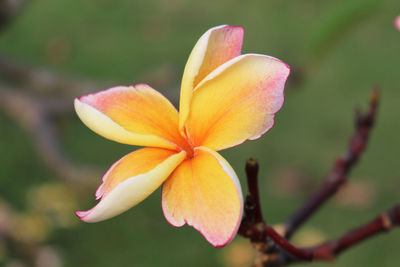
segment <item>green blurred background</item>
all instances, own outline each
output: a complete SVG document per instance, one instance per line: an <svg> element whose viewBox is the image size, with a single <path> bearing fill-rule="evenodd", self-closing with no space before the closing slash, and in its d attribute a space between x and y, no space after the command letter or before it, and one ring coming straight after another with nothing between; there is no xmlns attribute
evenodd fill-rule
<svg viewBox="0 0 400 267"><path fill-rule="evenodd" d="M374 85L380 88L382 97L376 125L367 151L352 173L348 186L309 221L294 239L296 244L303 245L334 237L372 218L398 201L400 188L399 150L400 112L400 34L393 26L392 20L400 13L400 3L396 0L275 1L203 0L152 0L142 1L120 0L36 0L28 4L23 11L0 35L0 53L33 66L39 66L72 76L118 85L148 83L177 103L180 79L187 58L196 41L207 29L220 24L242 25L245 29L243 52L267 54L281 59L292 66L292 74L286 89L284 106L277 115L275 127L261 138L222 152L239 175L245 193L244 164L248 157L259 158L263 211L270 224L280 223L308 197L329 171L335 158L343 153L353 129L353 111L356 106L366 107L370 90ZM188 227L172 228L162 216L159 190L138 206L120 216L101 223L87 224L76 219L73 210L90 208L95 203L93 195L97 185L81 186L63 183L43 164L28 133L0 108L0 204L17 214L19 227L13 235L17 242L0 239L0 266L12 266L22 263L36 247L47 249L47 260L35 260L39 266L247 266L252 255L246 240L236 237L233 243L222 249L216 249L209 245L198 232ZM95 166L103 173L114 162L135 148L109 141L93 133L72 113L57 119L57 127L66 155L75 162ZM396 229L388 234L379 236L343 254L332 266L396 266L400 261L400 232ZM105 88L92 88L93 93ZM322 262L312 266L324 266Z"/></svg>

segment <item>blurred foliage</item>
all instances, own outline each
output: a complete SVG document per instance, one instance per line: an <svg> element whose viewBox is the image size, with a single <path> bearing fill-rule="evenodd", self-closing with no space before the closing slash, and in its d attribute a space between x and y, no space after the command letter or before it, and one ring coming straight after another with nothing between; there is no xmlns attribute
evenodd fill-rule
<svg viewBox="0 0 400 267"><path fill-rule="evenodd" d="M398 160L400 122L398 118L400 93L399 87L400 35L393 27L392 20L400 11L398 0L273 1L257 0L247 2L236 0L203 1L183 0L152 0L142 1L120 0L37 0L30 3L14 23L0 35L0 52L35 65L51 68L74 75L123 84L145 83L149 73L169 73L158 77L157 89L177 97L179 93L179 79L190 51L201 34L210 27L222 24L242 25L246 28L243 51L272 55L285 61L292 66L291 80L286 89L286 102L277 116L275 127L259 140L249 142L222 153L235 169L244 184L244 162L249 157L259 158L263 207L268 223L278 223L285 219L327 174L334 158L342 152L351 133L354 106L366 104L370 87L377 85L382 89L382 103L370 145L352 176L355 182L364 181L374 188L374 196L363 208L333 200L307 224L318 228L314 238L331 238L371 218L397 201L400 186ZM14 234L48 246L41 255L54 259L55 265L60 264L59 253L65 266L239 266L249 256L240 236L227 248L216 249L209 245L198 232L188 227L175 229L166 222L162 215L159 192L128 212L114 219L94 224L78 223L71 210L88 208L95 203L93 196L95 188L83 193L81 188L67 188L54 184L55 179L37 156L27 134L4 113L0 113L0 198L7 202L18 214L19 222L13 227L22 227ZM60 121L60 132L67 154L78 161L97 165L105 171L115 161L134 148L111 142L94 134L81 123L75 115ZM394 231L387 235L380 236L347 252L338 259L334 266L390 266L399 261L400 231ZM18 262L15 255L0 243L0 264ZM291 186L289 190L277 190L286 183L273 182L284 177ZM324 52L323 60L313 60ZM289 175L293 170L299 171L299 175ZM296 179L294 188L290 176ZM237 264L228 261L237 259ZM106 88L92 88L96 91ZM326 266L318 263L312 266Z"/></svg>
<svg viewBox="0 0 400 267"><path fill-rule="evenodd" d="M361 0L357 1L353 0L342 4L332 9L332 11L328 12L321 17L318 24L315 28L314 32L311 36L310 41L310 48L309 54L313 56L321 56L320 53L324 54L328 53L331 47L332 47L344 38L347 34L351 33L351 30L358 26L363 22L379 12L379 8L383 3L379 1L370 0Z"/></svg>

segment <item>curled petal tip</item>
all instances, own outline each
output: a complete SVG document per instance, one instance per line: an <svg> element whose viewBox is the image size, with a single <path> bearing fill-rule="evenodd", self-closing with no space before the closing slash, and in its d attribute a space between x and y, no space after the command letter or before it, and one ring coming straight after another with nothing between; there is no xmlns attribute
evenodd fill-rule
<svg viewBox="0 0 400 267"><path fill-rule="evenodd" d="M76 210L75 213L78 218L83 221L85 221L85 217L88 215L89 211L82 211Z"/></svg>
<svg viewBox="0 0 400 267"><path fill-rule="evenodd" d="M158 148L144 148L135 151L127 155L115 163L106 173L103 178L103 182L96 192L96 198L100 199L96 206L89 210L85 211L75 211L76 215L82 220L86 222L99 222L116 216L136 205L157 189L179 164L184 160L186 153L182 152L177 153L174 151Z"/></svg>
<svg viewBox="0 0 400 267"><path fill-rule="evenodd" d="M182 132L182 129L189 113L192 94L195 87L210 73L219 66L228 61L240 55L243 41L244 30L241 26L220 25L210 29L204 34L200 38L193 49L186 64L182 79L180 103L179 127Z"/></svg>

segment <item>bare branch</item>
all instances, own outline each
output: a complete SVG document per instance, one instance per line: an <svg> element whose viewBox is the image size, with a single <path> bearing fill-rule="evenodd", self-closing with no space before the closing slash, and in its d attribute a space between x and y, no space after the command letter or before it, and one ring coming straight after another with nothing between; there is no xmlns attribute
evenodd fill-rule
<svg viewBox="0 0 400 267"><path fill-rule="evenodd" d="M252 158L248 160L247 159L245 171L246 169L247 180L249 192L247 197L252 199L248 201L248 204L245 209L246 214L246 218L251 222L255 224L260 223L265 223L262 214L258 188L258 172L259 166L257 160Z"/></svg>
<svg viewBox="0 0 400 267"><path fill-rule="evenodd" d="M265 229L266 225L264 220L262 216L261 205L259 197L258 184L258 172L259 166L257 160L253 159L249 159L246 163L246 170L248 187L249 191L245 201L244 208L244 215L238 232L243 236L250 239L253 244L258 250L262 250L266 249L267 238Z"/></svg>
<svg viewBox="0 0 400 267"><path fill-rule="evenodd" d="M261 266L271 262L271 257L267 257L267 261L261 256L268 254L272 254L277 252L277 248L279 247L286 252L292 257L301 259L302 260L311 260L312 256L311 252L299 249L286 240L281 236L271 227L266 225L262 215L261 206L259 195L258 182L258 172L259 166L257 160L253 159L249 159L246 163L246 173L249 192L246 198L244 210L244 216L238 233L247 238L249 238L255 248L259 251L261 257L257 260Z"/></svg>
<svg viewBox="0 0 400 267"><path fill-rule="evenodd" d="M19 12L23 7L23 6L29 2L31 1L27 0L3 0L1 1L0 2L0 30L4 29L4 27L8 25L12 20Z"/></svg>
<svg viewBox="0 0 400 267"><path fill-rule="evenodd" d="M0 84L0 107L3 107L5 111L17 121L21 127L27 131L33 139L33 143L38 153L47 167L60 177L69 182L84 184L89 184L93 183L95 177L99 177L100 173L87 167L79 166L72 162L63 154L61 146L54 127L51 120L51 115L41 101L30 95L14 88L10 90L8 86Z"/></svg>
<svg viewBox="0 0 400 267"><path fill-rule="evenodd" d="M44 94L55 94L63 96L69 101L75 97L92 92L101 88L107 88L108 85L97 82L69 77L44 68L33 67L21 62L9 58L4 55L0 55L0 72L3 78L18 85L23 88L27 88L31 91Z"/></svg>
<svg viewBox="0 0 400 267"><path fill-rule="evenodd" d="M300 260L309 261L313 260L313 252L309 250L303 250L305 249L298 248L288 241L278 233L272 227L268 226L267 225L266 229L268 237L269 237L273 240L275 244L281 248L284 251L290 254L296 258Z"/></svg>
<svg viewBox="0 0 400 267"><path fill-rule="evenodd" d="M343 252L368 239L378 234L386 232L390 230L395 226L400 226L400 203L391 209L377 216L376 218L360 227L350 231L342 236L336 240L324 243L318 246L306 249L314 255L314 261L330 261Z"/></svg>

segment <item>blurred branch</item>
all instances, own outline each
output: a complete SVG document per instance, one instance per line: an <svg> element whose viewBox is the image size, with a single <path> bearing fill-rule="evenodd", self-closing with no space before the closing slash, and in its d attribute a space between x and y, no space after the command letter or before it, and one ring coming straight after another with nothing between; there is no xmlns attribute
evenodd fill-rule
<svg viewBox="0 0 400 267"><path fill-rule="evenodd" d="M9 24L12 20L19 12L30 0L1 0L0 3L0 30L5 29L3 28Z"/></svg>
<svg viewBox="0 0 400 267"><path fill-rule="evenodd" d="M0 55L0 77L7 81L18 85L21 89L37 93L37 94L46 96L50 95L57 96L60 102L72 103L75 97L88 94L101 89L105 89L115 85L115 82L107 81L99 82L94 80L68 76L45 68L40 68L36 66L30 66L25 63L19 61L1 54ZM137 81L145 80L149 81L149 85L160 85L165 83L166 77L174 76L175 71L173 67L169 65L165 65L142 75L145 79L138 78ZM177 94L172 90L164 90L163 93L173 103L178 103ZM68 111L72 111L71 107Z"/></svg>
<svg viewBox="0 0 400 267"><path fill-rule="evenodd" d="M62 148L53 119L57 116L73 112L73 99L78 96L88 94L98 89L110 87L112 82L96 82L92 80L75 78L71 77L43 68L33 67L0 54L0 77L7 82L0 83L0 106L17 121L22 128L28 132L33 140L33 143L39 155L47 167L60 177L69 182L75 182L89 184L101 177L100 173L87 167L78 166L66 157ZM159 70L155 70L156 77L160 77ZM170 67L166 67L166 72L171 71ZM90 179L82 179L82 177L87 177Z"/></svg>
<svg viewBox="0 0 400 267"><path fill-rule="evenodd" d="M79 166L72 162L64 155L52 121L54 114L51 112L59 105L58 101L54 102L47 100L48 105L44 105L44 101L40 100L32 95L22 91L0 83L0 106L13 118L18 122L20 126L28 132L33 140L33 143L39 155L48 168L60 177L69 182L85 184L94 182L94 177L99 177L99 173L86 167ZM82 177L88 178L90 179L82 179Z"/></svg>
<svg viewBox="0 0 400 267"><path fill-rule="evenodd" d="M356 128L355 132L350 140L348 148L344 156L337 159L332 170L325 181L316 193L285 222L285 237L289 239L298 228L306 221L330 198L339 190L342 185L346 183L349 174L352 168L358 161L367 144L370 132L373 126L378 104L379 95L377 89L373 89L371 93L369 111L363 115L358 109L356 112L356 120L355 124Z"/></svg>
<svg viewBox="0 0 400 267"><path fill-rule="evenodd" d="M9 58L4 55L0 55L0 75L6 80L17 84L26 90L44 95L57 95L65 101L71 103L74 97L94 92L93 91L98 88L105 88L110 85L104 82L104 84L92 81L73 78L54 72L44 68L32 67L25 64L14 59Z"/></svg>
<svg viewBox="0 0 400 267"><path fill-rule="evenodd" d="M0 54L0 76L3 80L0 84L0 107L4 109L29 135L38 154L46 166L60 178L70 183L77 183L86 185L90 185L100 177L100 173L92 168L81 166L71 161L65 154L60 141L55 125L55 118L61 114L73 112L73 99L78 96L87 94L99 89L109 87L111 83L102 83L88 80L73 78L47 69L31 66L19 61ZM29 0L4 0L0 2L0 29L8 24Z"/></svg>
<svg viewBox="0 0 400 267"><path fill-rule="evenodd" d="M78 91L83 94L84 90L91 87L88 82L79 82L64 77L43 69L34 68L0 55L0 77L7 82L0 83L0 105L22 128L28 132L33 141L32 142L38 153L47 167L51 170L59 177L68 182L83 184L89 184L93 182L93 179L82 179L82 177L98 177L99 173L86 167L78 166L67 158L64 154L54 126L54 117L59 114L72 111L72 100L74 96L79 95ZM19 12L29 0L2 0L0 3L0 30L3 30ZM47 92L53 93L53 96L47 96L39 95L38 92L42 93ZM12 83L16 85L9 85Z"/></svg>
<svg viewBox="0 0 400 267"><path fill-rule="evenodd" d="M0 54L0 75L6 82L0 83L0 106L13 118L18 122L20 126L30 134L38 154L48 168L54 172L57 176L69 182L77 182L81 184L91 184L101 176L99 172L87 167L83 167L74 163L66 157L62 148L56 129L54 122L55 117L61 115L73 112L73 99L78 96L88 94L100 88L109 88L111 83L103 83L69 77L43 68L32 67ZM81 179L86 176L88 179Z"/></svg>

